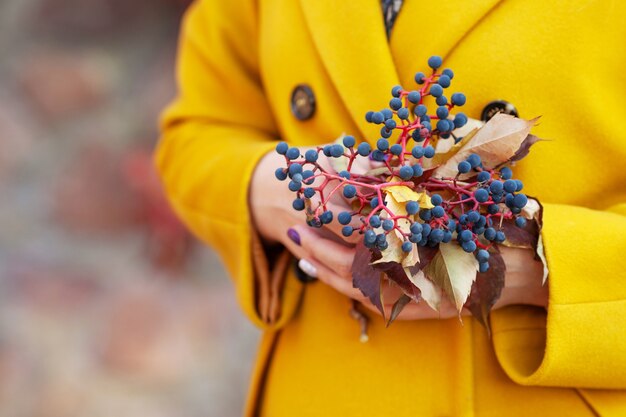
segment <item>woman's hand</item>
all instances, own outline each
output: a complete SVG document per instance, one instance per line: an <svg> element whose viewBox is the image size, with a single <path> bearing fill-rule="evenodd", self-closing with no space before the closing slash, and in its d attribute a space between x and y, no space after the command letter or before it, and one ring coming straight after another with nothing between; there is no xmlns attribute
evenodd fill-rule
<svg viewBox="0 0 626 417"><path fill-rule="evenodd" d="M345 295L360 302L369 309L380 314L377 308L357 289L353 287L351 269L355 254L355 249L332 239L325 238L306 226L294 226L293 230L299 235L299 244L290 240L286 244L290 251L304 261L304 269L315 268L308 273L315 273L319 280ZM548 287L542 285L543 268L542 263L534 260L533 250L501 247L501 252L507 266L506 285L499 300L494 307L495 309L514 304L526 304L547 307L548 297ZM417 303L411 302L403 310L397 320L410 320L458 317L455 307L447 297L442 297L439 312L433 310L424 302ZM386 313L388 317L394 303L403 292L394 283L390 282L384 289L383 298ZM468 315L469 311L463 310L461 315Z"/></svg>

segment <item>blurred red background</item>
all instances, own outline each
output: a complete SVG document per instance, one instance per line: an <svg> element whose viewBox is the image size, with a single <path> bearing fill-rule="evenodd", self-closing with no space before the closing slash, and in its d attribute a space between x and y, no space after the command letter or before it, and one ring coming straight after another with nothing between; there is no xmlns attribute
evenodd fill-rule
<svg viewBox="0 0 626 417"><path fill-rule="evenodd" d="M227 276L215 255L192 238L174 217L165 200L151 163L151 152L158 137L158 114L174 94L174 61L179 20L188 0L5 0L0 2L0 227L0 416L151 416L231 416L240 415L258 333L240 314Z"/></svg>

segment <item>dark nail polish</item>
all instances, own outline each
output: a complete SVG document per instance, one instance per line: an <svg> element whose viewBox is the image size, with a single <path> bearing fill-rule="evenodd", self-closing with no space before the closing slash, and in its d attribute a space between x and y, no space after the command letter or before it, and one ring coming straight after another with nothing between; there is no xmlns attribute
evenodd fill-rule
<svg viewBox="0 0 626 417"><path fill-rule="evenodd" d="M288 237L295 243L300 246L301 244L300 236L296 230L292 228L289 228L287 232Z"/></svg>

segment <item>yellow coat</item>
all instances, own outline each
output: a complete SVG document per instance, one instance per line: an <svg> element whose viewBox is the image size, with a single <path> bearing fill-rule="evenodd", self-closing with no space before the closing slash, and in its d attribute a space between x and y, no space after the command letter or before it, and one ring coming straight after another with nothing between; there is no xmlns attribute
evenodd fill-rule
<svg viewBox="0 0 626 417"><path fill-rule="evenodd" d="M440 2L406 0L388 44L385 35L379 0L207 0L194 3L183 22L178 72L181 94L163 115L163 136L155 156L171 202L190 229L220 252L233 278L239 302L252 321L264 329L246 412L270 416L626 416L626 59L626 2L606 0L448 0ZM250 249L251 231L246 191L256 162L282 138L295 146L328 143L344 131L373 142L378 138L377 127L365 123L364 112L385 107L393 85L413 86L413 73L426 70L427 57L436 54L444 57L444 66L454 69L453 90L465 92L469 100L463 111L477 119L486 103L496 98L513 102L522 117L544 116L533 133L551 140L537 144L515 171L524 182L526 192L543 200L545 207L543 236L550 273L548 310L516 305L493 312L493 340L473 319L396 322L386 330L381 318L373 318L368 344L358 342L358 325L348 316L349 300L320 282L303 287L290 271L283 290L281 320L270 326L262 321L255 308L255 289ZM311 85L318 105L313 119L299 122L290 111L291 90L301 82Z"/></svg>

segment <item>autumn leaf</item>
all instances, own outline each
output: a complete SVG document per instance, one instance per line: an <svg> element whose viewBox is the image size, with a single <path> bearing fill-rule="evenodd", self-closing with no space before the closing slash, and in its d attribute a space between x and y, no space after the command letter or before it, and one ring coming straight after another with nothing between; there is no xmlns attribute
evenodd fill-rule
<svg viewBox="0 0 626 417"><path fill-rule="evenodd" d="M543 272L542 285L544 285L548 278L549 274L547 259L546 260L544 249L543 242L541 234L539 234L539 236L537 244L536 254L538 258L542 261L543 267Z"/></svg>
<svg viewBox="0 0 626 417"><path fill-rule="evenodd" d="M502 231L505 233L506 239L502 244L509 247L532 249L537 250L538 241L540 234L542 223L543 208L538 200L529 197L526 205L522 210L521 214L528 220L525 226L521 228L516 225L513 219L504 220L502 223Z"/></svg>
<svg viewBox="0 0 626 417"><path fill-rule="evenodd" d="M382 293L381 289L382 283L382 273L371 265L370 266L371 251L361 242L356 247L356 252L352 267L352 271L353 287L358 288L364 296L368 298L372 303L381 313L385 318L385 312L383 306Z"/></svg>
<svg viewBox="0 0 626 417"><path fill-rule="evenodd" d="M392 308L392 310L390 314L390 317L386 325L388 327L399 315L404 308L411 300L411 298L405 294L402 294L394 304Z"/></svg>
<svg viewBox="0 0 626 417"><path fill-rule="evenodd" d="M417 201L421 208L425 208L429 209L434 207L430 201L430 196L424 192L419 193L414 191L410 187L402 185L393 185L395 186L384 187L383 190L385 192L392 195L396 202L401 203L405 203L411 201ZM396 177L394 177L389 180L391 182L401 182L402 180Z"/></svg>
<svg viewBox="0 0 626 417"><path fill-rule="evenodd" d="M522 159L528 155L530 151L530 147L542 139L541 139L534 135L529 134L523 141L518 149L514 155L510 158L508 162L513 162L518 161Z"/></svg>
<svg viewBox="0 0 626 417"><path fill-rule="evenodd" d="M439 308L441 300L441 288L437 287L430 279L428 279L422 270L418 270L415 272L411 272L410 268L405 268L406 274L411 282L420 290L421 297L434 311L439 311Z"/></svg>
<svg viewBox="0 0 626 417"><path fill-rule="evenodd" d="M486 327L488 333L491 335L491 331L489 323L489 315L492 308L498 300L504 287L505 283L506 265L500 253L491 253L489 261L490 267L486 272L478 274L467 301L466 306L475 318Z"/></svg>
<svg viewBox="0 0 626 417"><path fill-rule="evenodd" d="M465 252L461 247L456 244L444 244L439 246L439 252L432 260L424 270L425 274L448 295L451 300L455 305L459 314L470 293L472 284L476 278L478 263L473 254Z"/></svg>
<svg viewBox="0 0 626 417"><path fill-rule="evenodd" d="M406 208L406 202L399 202L394 198L392 193L386 193L384 198L386 207L397 216L408 215ZM397 219L396 223L402 232L406 233L410 233L410 229L411 221L406 218ZM389 218L389 213L383 209L381 217L385 218ZM401 232L396 229L395 231L397 237L402 238ZM409 217L414 218L413 215Z"/></svg>
<svg viewBox="0 0 626 417"><path fill-rule="evenodd" d="M409 279L403 268L399 263L393 262L383 262L381 263L372 263L372 267L384 273L387 278L396 285L408 296L412 299L417 302L421 299L420 291ZM375 251L372 256L372 261L375 261L381 257L380 251Z"/></svg>
<svg viewBox="0 0 626 417"><path fill-rule="evenodd" d="M486 168L493 168L515 156L538 118L529 121L501 113L498 113L491 119L453 156L444 164L437 169L433 175L440 177L455 177L458 172L458 163L466 159L470 154L475 153L480 156L483 164ZM473 173L459 175L461 179L469 178Z"/></svg>
<svg viewBox="0 0 626 417"><path fill-rule="evenodd" d="M381 251L382 257L375 261L371 264L391 262L401 263L404 258L406 257L406 253L402 249L402 242L394 233L389 233L387 236L387 240L388 246L385 250Z"/></svg>

